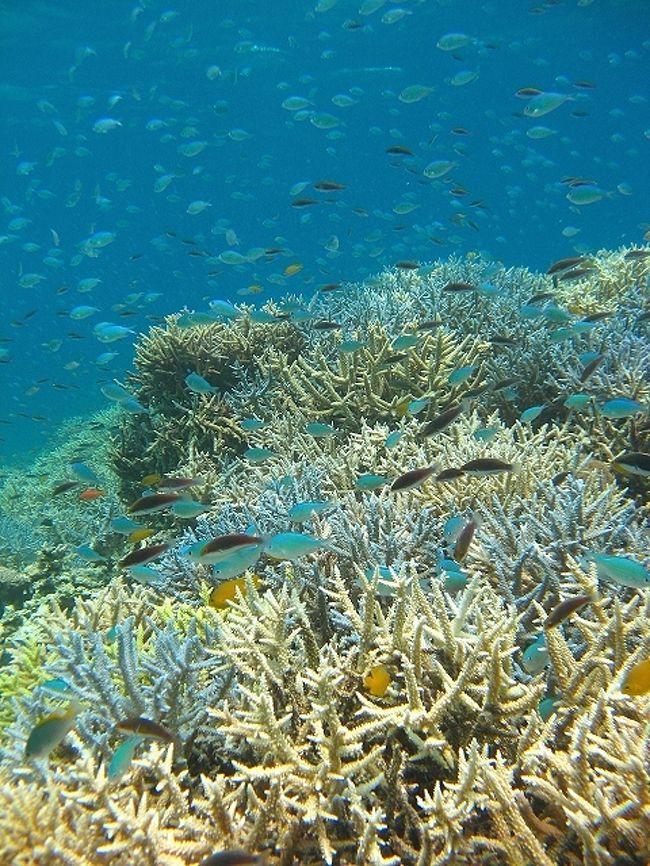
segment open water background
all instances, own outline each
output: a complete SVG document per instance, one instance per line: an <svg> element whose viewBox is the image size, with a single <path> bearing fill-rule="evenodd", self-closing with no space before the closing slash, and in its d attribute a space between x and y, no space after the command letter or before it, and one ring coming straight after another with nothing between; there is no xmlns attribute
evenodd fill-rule
<svg viewBox="0 0 650 866"><path fill-rule="evenodd" d="M320 13L313 2L149 2L81 0L46 2L0 2L0 394L0 456L6 464L29 460L48 440L64 417L90 413L107 403L98 388L131 368L133 339L160 317L184 307L204 310L212 297L258 303L291 292L309 297L321 284L361 280L404 258L422 262L475 251L490 261L545 270L554 259L580 252L640 243L650 227L650 90L650 4L645 0L577 2L387 2L371 14L355 0L341 0ZM513 95L522 86L566 94L572 98L541 119L524 116L526 101ZM592 179L604 198L578 208L567 200L566 176ZM135 333L108 345L98 340L92 330L100 320L125 325ZM423 168L433 160L451 160L458 165L438 181L424 177ZM452 32L470 36L467 44L450 53L435 47L440 38ZM404 103L398 95L413 84L434 88L418 102ZM75 321L68 313L81 303L99 308L93 316ZM295 95L310 101L302 115L281 105ZM219 257L230 250L251 258L240 265L225 264ZM343 184L344 190L323 193L312 186L323 179ZM104 247L87 246L96 231L115 235ZM191 142L206 142L198 155L187 157L178 149ZM479 75L460 87L449 82L464 69ZM540 124L553 131L544 139L532 139L525 133ZM392 144L409 148L412 158L386 154ZM103 134L93 127L106 118L121 123ZM154 183L164 175L174 175L165 191L154 192ZM304 196L320 203L300 208L290 203ZM79 292L79 282L101 280L90 292ZM210 204L194 216L186 211L196 201ZM292 277L282 272L296 262L304 266ZM117 355L104 365L96 361L107 350ZM261 287L260 294L243 295L252 285Z"/></svg>

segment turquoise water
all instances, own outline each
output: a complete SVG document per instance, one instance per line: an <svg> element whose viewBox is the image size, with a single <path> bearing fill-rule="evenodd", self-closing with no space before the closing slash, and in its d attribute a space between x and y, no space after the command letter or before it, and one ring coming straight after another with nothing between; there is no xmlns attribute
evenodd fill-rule
<svg viewBox="0 0 650 866"><path fill-rule="evenodd" d="M23 459L44 444L63 418L107 405L99 387L130 369L133 339L159 318L182 307L205 309L210 298L261 303L290 291L308 296L322 284L361 280L401 260L423 262L472 251L490 260L544 270L559 257L642 242L648 227L650 120L647 101L650 49L650 5L646 2L418 2L359 4L359 0L315 3L204 2L180 3L68 2L0 4L1 191L0 264L1 456L6 460ZM524 115L528 100L514 96L523 87L568 97L540 118ZM597 201L579 205L567 200L569 177L586 180ZM102 342L92 331L99 322L112 322L131 331L115 342ZM455 51L441 50L449 33L463 34ZM332 181L343 189L314 189L319 181ZM411 153L387 153L397 145ZM295 206L301 198L318 203Z"/></svg>

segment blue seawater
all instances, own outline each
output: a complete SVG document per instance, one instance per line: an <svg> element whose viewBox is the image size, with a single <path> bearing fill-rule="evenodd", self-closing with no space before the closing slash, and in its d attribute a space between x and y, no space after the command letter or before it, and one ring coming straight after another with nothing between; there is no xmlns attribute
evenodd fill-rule
<svg viewBox="0 0 650 866"><path fill-rule="evenodd" d="M648 229L650 127L647 82L650 78L650 5L644 0L538 0L370 3L353 0L262 3L258 0L171 2L122 0L48 3L23 0L0 6L0 300L1 452L4 460L24 459L44 444L63 417L92 411L107 403L99 389L131 367L133 339L161 317L183 307L206 311L210 300L262 302L290 291L309 295L321 284L360 280L402 259L425 261L474 251L493 261L545 270L558 257L641 242ZM567 97L545 115L526 116L527 99L514 95L524 87ZM590 181L589 204L572 204L566 177ZM447 51L449 33L463 34L458 47ZM343 189L316 189L323 180ZM436 176L445 160L452 165L444 175Z"/></svg>

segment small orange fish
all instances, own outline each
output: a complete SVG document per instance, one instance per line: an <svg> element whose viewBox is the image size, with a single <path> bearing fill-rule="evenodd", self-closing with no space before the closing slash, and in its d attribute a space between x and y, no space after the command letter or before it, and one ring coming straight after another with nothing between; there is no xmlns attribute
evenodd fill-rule
<svg viewBox="0 0 650 866"><path fill-rule="evenodd" d="M385 666L380 664L373 667L363 679L364 688L372 695L376 697L382 697L386 692L391 682L391 675Z"/></svg>
<svg viewBox="0 0 650 866"><path fill-rule="evenodd" d="M80 493L78 497L79 500L88 502L93 501L105 495L105 491L100 488L88 488Z"/></svg>
<svg viewBox="0 0 650 866"><path fill-rule="evenodd" d="M239 591L243 596L246 591L246 578L243 576L224 581L214 587L210 594L208 605L218 610L222 610L228 607L228 602L235 601ZM261 581L258 575L254 574L250 577L254 586L257 587Z"/></svg>
<svg viewBox="0 0 650 866"><path fill-rule="evenodd" d="M650 693L650 659L646 659L633 667L629 672L621 689L623 693L632 696L642 696Z"/></svg>

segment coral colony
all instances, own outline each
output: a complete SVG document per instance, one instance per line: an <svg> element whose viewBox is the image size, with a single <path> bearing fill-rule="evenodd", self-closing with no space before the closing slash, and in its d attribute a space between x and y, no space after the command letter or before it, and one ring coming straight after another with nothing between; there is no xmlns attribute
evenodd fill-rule
<svg viewBox="0 0 650 866"><path fill-rule="evenodd" d="M625 249L556 263L547 275L490 266L476 256L423 266L408 261L362 285L267 303L262 309L216 302L206 310L182 310L138 338L132 376L105 389L112 406L95 417L68 424L56 450L39 458L31 473L10 476L0 494L4 534L0 749L0 863L15 866L178 866L242 864L371 864L375 866L642 866L650 855L650 586L647 501L650 453L649 249ZM14 527L34 526L27 548Z"/></svg>

